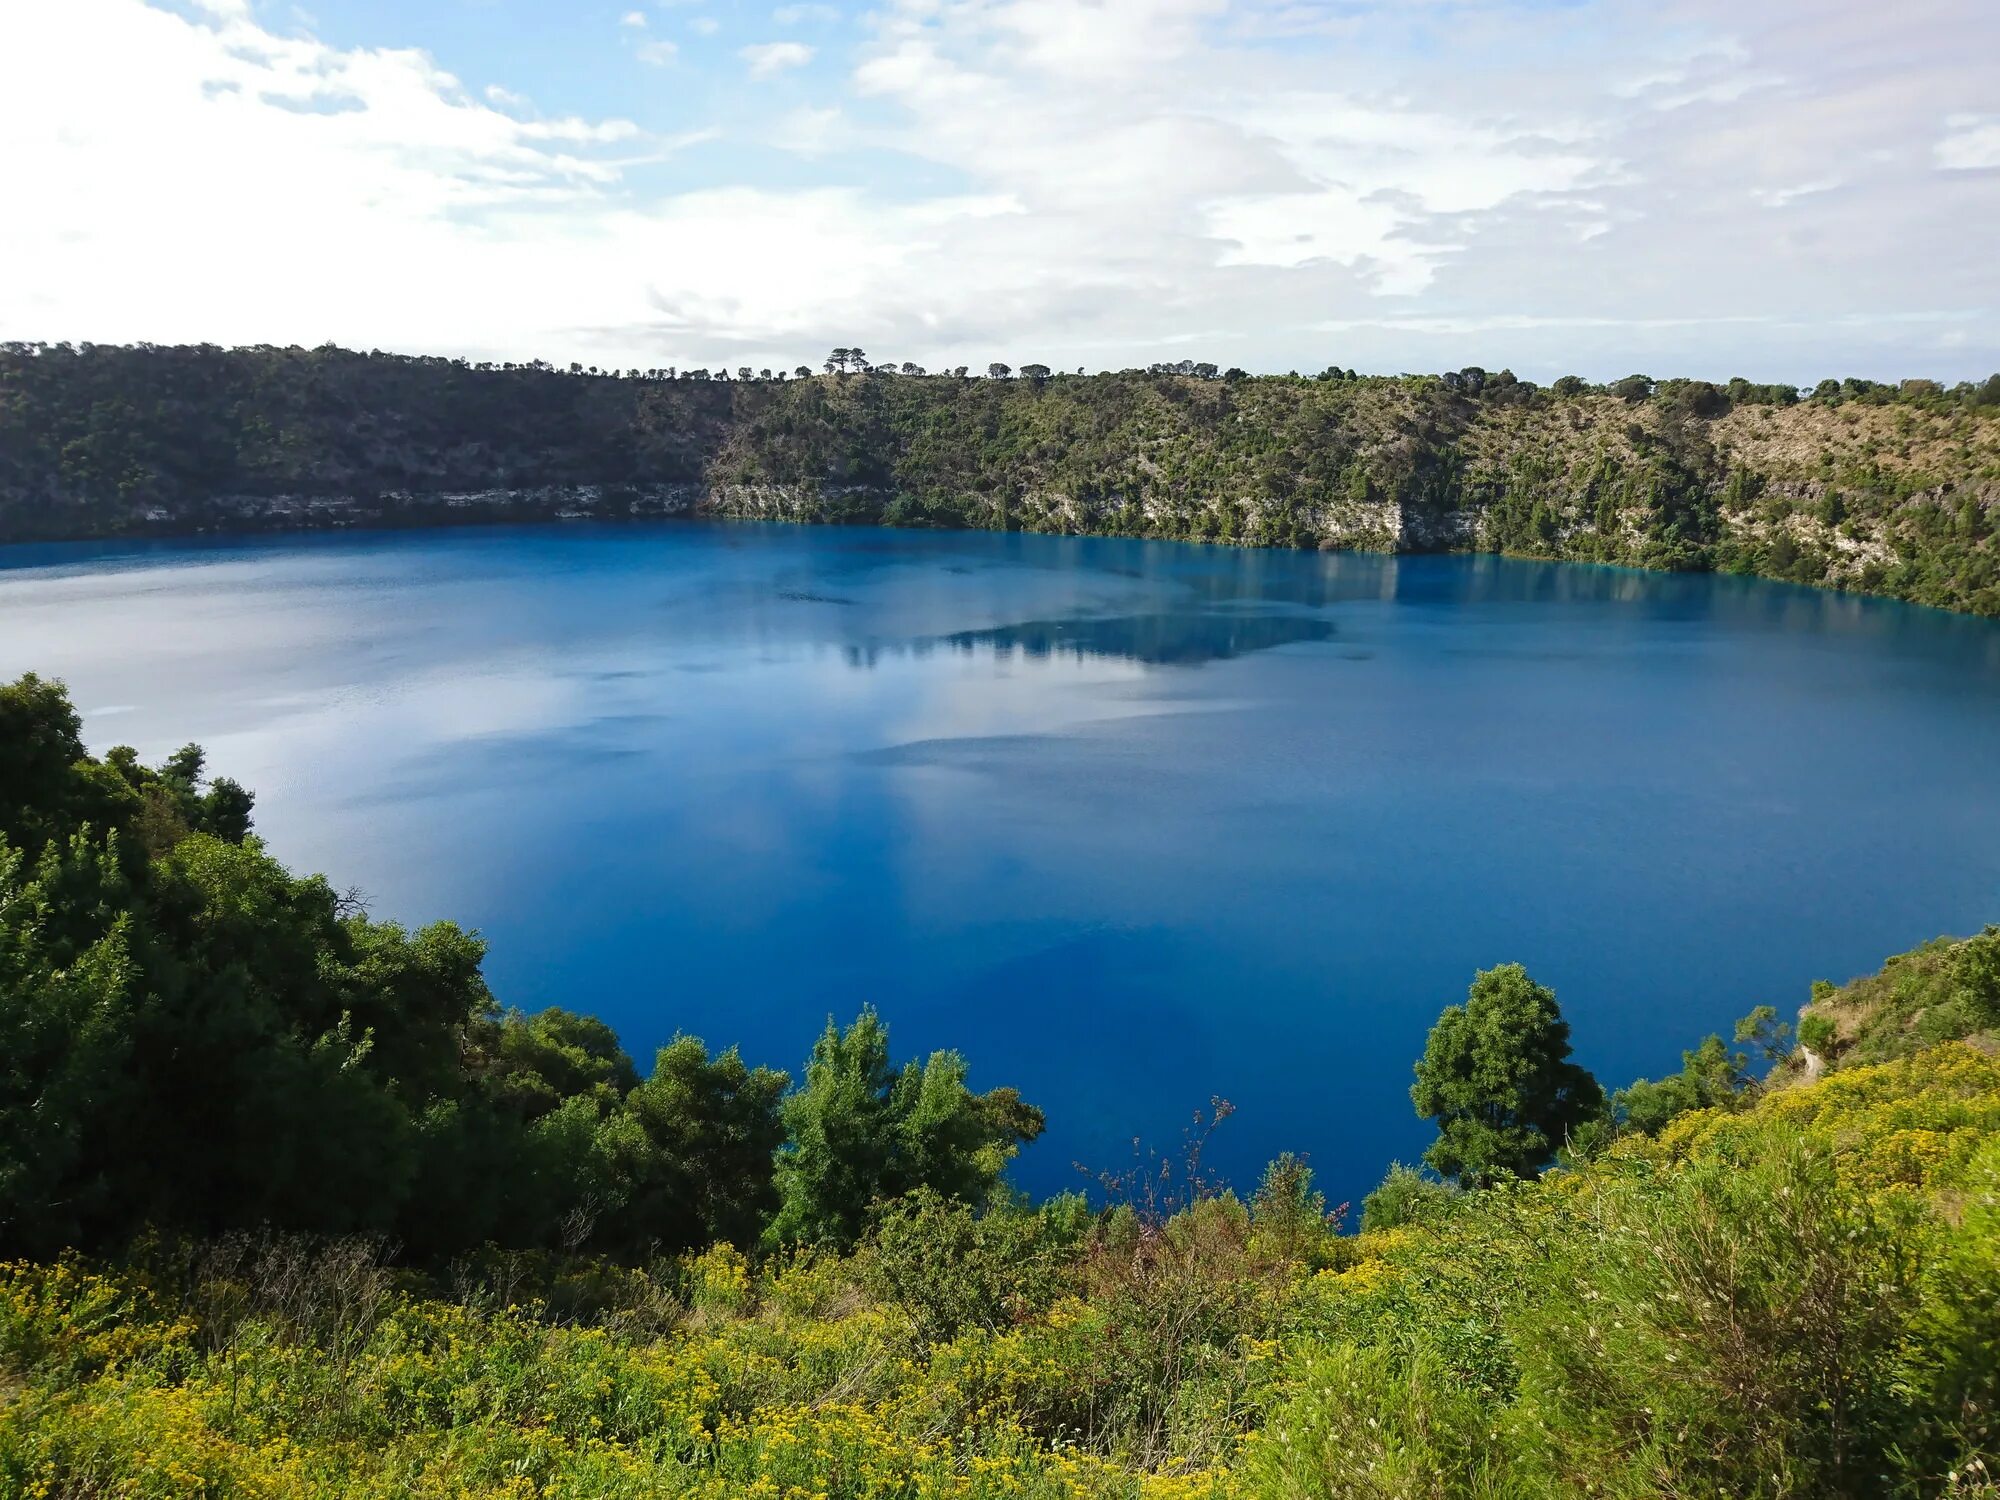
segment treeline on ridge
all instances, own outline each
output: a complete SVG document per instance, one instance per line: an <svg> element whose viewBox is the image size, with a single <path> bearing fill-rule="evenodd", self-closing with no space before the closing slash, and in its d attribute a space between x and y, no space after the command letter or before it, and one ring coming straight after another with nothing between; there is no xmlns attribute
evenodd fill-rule
<svg viewBox="0 0 2000 1500"><path fill-rule="evenodd" d="M1251 376L1193 361L1088 376L1033 365L930 374L842 349L813 372L560 369L318 349L0 345L0 541L205 530L683 513L1141 536L1276 546L1483 551L1662 568L1725 570L1873 592L1975 613L2000 612L2000 375L1981 382L1826 380L1813 387L1626 377L1601 386L1568 376L1544 388L1500 370L1368 378L1332 365L1315 376Z"/></svg>

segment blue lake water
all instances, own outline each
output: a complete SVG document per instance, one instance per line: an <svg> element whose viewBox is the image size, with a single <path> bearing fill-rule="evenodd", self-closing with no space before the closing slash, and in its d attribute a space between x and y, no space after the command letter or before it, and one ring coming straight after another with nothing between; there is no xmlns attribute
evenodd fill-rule
<svg viewBox="0 0 2000 1500"><path fill-rule="evenodd" d="M1015 1176L1038 1192L1129 1163L1134 1136L1168 1145L1212 1095L1237 1104L1208 1158L1243 1185L1279 1149L1307 1152L1336 1198L1353 1198L1429 1139L1405 1092L1428 1025L1480 967L1517 959L1559 992L1581 1059L1611 1085L1678 1066L1679 1050L1762 1001L1794 1010L1814 977L1846 978L1927 937L2000 919L2000 624L1763 582L1470 558L1313 555L1111 540L679 523L647 527L538 527L0 551L0 670L66 677L97 749L126 741L154 758L192 738L258 793L257 824L282 859L361 887L380 917L452 917L484 931L496 993L523 1008L556 1002L608 1017L640 1059L679 1029L795 1070L826 1017L877 1005L900 1053L959 1047L978 1086L1015 1083L1052 1121Z"/></svg>

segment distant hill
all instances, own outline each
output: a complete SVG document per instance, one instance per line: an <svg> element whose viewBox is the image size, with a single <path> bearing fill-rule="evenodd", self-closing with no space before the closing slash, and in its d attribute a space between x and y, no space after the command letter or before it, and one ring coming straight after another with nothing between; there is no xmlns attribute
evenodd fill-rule
<svg viewBox="0 0 2000 1500"><path fill-rule="evenodd" d="M1222 377L1171 370L1000 378L872 372L740 380L669 371L597 373L320 349L0 345L0 541L177 532L579 516L714 515L1129 535L1261 545L1408 551L1472 550L1674 569L1725 570L1870 592L1989 616L2000 612L2000 375L1979 384L1822 382L1808 397L1790 387L1628 378L1600 388L1570 377L1549 388L1474 369L1437 376Z"/></svg>

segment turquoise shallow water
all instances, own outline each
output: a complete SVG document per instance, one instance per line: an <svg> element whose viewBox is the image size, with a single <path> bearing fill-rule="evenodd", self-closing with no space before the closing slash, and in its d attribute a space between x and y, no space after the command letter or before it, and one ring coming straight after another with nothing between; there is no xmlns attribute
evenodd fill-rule
<svg viewBox="0 0 2000 1500"><path fill-rule="evenodd" d="M1583 1060L1611 1085L1677 1066L1679 1050L1761 1001L1795 1008L1813 977L1845 978L1926 937L2000 919L2000 624L1755 581L1468 558L1282 554L1116 540L666 523L0 550L0 673L34 668L69 680L95 748L128 741L155 757L192 738L259 794L258 824L281 858L362 887L378 916L456 918L485 931L501 998L603 1013L640 1058L678 1029L795 1069L825 1017L876 1003L902 1052L957 1045L982 1085L1016 1083L1052 1117L1016 1178L1041 1191L1129 1162L1133 1136L1169 1144L1212 1094L1237 1104L1209 1159L1241 1183L1278 1149L1307 1151L1337 1197L1358 1196L1392 1156L1414 1157L1428 1138L1405 1093L1428 1024L1482 966L1517 959L1558 990Z"/></svg>

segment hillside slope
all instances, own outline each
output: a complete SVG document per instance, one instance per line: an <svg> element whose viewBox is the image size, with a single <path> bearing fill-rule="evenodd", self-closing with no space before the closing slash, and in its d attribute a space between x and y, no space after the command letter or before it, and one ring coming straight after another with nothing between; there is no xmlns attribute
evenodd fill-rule
<svg viewBox="0 0 2000 1500"><path fill-rule="evenodd" d="M1828 381L1807 401L1785 387L1620 381L1608 390L1566 381L1547 391L1505 375L1219 378L1144 372L1002 380L878 373L743 381L581 373L317 349L0 347L0 541L185 531L547 517L697 514L1099 533L1302 547L1485 551L1678 569L1722 569L1877 593L1975 613L2000 615L2000 380L1944 391L1927 381L1894 388Z"/></svg>

